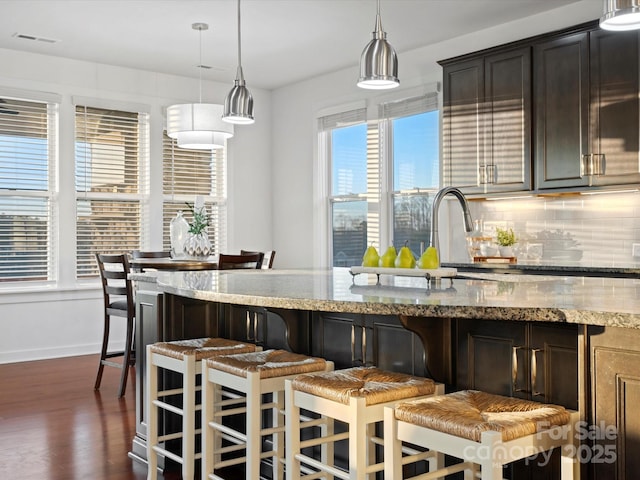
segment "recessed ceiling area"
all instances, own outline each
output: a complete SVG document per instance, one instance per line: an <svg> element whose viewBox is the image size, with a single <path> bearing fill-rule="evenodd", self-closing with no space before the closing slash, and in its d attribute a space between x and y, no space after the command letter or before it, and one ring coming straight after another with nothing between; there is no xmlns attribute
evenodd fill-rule
<svg viewBox="0 0 640 480"><path fill-rule="evenodd" d="M23 51L197 78L199 74L199 33L190 26L197 21L207 23L210 28L202 33L202 63L212 68L201 71L204 79L232 83L236 73L237 59L236 0L0 0L0 48ZM273 89L318 75L357 65L362 50L369 40L375 25L376 0L242 0L242 63L247 83L256 88ZM381 0L381 18L388 39L402 59L402 52L570 4L576 0Z"/></svg>

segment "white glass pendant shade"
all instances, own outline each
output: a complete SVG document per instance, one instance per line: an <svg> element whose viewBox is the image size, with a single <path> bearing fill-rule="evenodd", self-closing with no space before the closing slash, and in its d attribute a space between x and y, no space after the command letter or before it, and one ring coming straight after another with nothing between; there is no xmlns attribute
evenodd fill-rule
<svg viewBox="0 0 640 480"><path fill-rule="evenodd" d="M367 44L362 53L360 61L360 76L356 86L366 89L389 89L399 86L398 71L398 64L397 55L394 49L386 40L386 34L383 30L378 3L378 12L376 16L376 25L372 40Z"/></svg>
<svg viewBox="0 0 640 480"><path fill-rule="evenodd" d="M225 140L233 136L233 125L222 121L221 117L223 110L223 105L195 103L197 104L183 104L173 105L167 108L167 135L177 140L178 146L183 148L208 149L224 147Z"/></svg>
<svg viewBox="0 0 640 480"><path fill-rule="evenodd" d="M606 30L619 31L623 31L640 29L640 0L604 0L604 14L600 19L600 27Z"/></svg>

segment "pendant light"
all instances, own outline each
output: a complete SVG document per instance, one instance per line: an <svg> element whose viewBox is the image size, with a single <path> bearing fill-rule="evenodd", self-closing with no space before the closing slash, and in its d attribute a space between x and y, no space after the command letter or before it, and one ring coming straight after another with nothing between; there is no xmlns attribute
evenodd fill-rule
<svg viewBox="0 0 640 480"><path fill-rule="evenodd" d="M199 89L199 103L171 105L167 109L167 135L177 140L178 147L183 148L211 150L224 147L226 139L233 137L233 126L221 121L222 105L202 103L202 43L201 39L202 31L208 29L208 25L204 23L193 23L192 28L200 32Z"/></svg>
<svg viewBox="0 0 640 480"><path fill-rule="evenodd" d="M640 29L640 4L639 0L604 0L604 14L600 19L600 27L606 30L621 31Z"/></svg>
<svg viewBox="0 0 640 480"><path fill-rule="evenodd" d="M383 30L380 13L380 0L377 0L377 6L376 25L373 34L373 38L364 49L361 56L360 65L360 77L357 83L358 87L366 89L388 89L397 87L400 83L397 75L398 69L398 64L396 52L393 48L386 40L386 32Z"/></svg>
<svg viewBox="0 0 640 480"><path fill-rule="evenodd" d="M241 23L240 0L237 0L237 14L238 54L238 62L237 73L234 85L225 100L224 109L224 113L222 119L227 122L235 124L250 124L254 123L253 97L246 87L241 62Z"/></svg>

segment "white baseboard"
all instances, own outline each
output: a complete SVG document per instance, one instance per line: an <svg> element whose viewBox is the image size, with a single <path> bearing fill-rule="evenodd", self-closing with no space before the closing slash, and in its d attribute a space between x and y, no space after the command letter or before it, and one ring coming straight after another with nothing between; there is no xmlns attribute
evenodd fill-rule
<svg viewBox="0 0 640 480"><path fill-rule="evenodd" d="M99 354L102 345L98 343L97 344L77 345L71 345L45 349L24 350L8 352L0 352L0 364L13 363L40 360L76 356L94 354ZM113 345L110 345L110 350L121 350L124 346L124 342L113 342Z"/></svg>

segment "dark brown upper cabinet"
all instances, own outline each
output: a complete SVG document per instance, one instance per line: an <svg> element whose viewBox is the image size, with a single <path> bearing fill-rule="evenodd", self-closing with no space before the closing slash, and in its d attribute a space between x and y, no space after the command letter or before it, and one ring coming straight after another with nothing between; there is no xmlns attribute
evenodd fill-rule
<svg viewBox="0 0 640 480"><path fill-rule="evenodd" d="M535 185L537 189L620 185L640 182L639 155L640 124L639 119L638 34L592 30L554 38L534 45L535 153Z"/></svg>
<svg viewBox="0 0 640 480"><path fill-rule="evenodd" d="M443 173L444 185L456 186L469 194L527 190L531 188L530 174L531 154L531 58L529 46L492 53L465 60L443 61L444 84L443 139Z"/></svg>
<svg viewBox="0 0 640 480"><path fill-rule="evenodd" d="M533 190L537 192L580 191L594 187L621 186L640 183L640 34L636 32L611 32L600 30L595 21L587 24L440 62L443 67L443 184L462 188L466 194L485 194Z"/></svg>

